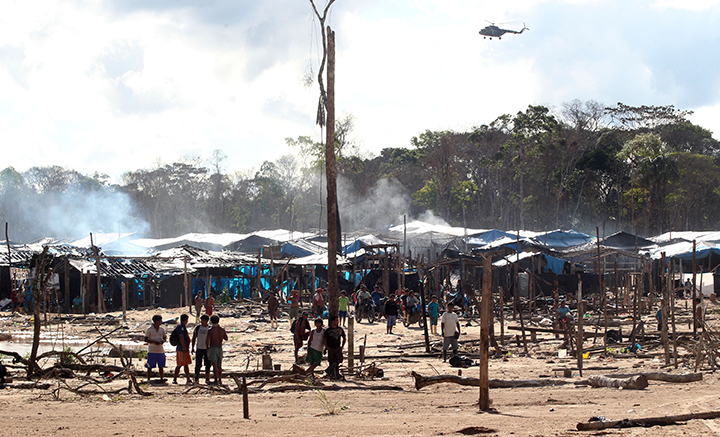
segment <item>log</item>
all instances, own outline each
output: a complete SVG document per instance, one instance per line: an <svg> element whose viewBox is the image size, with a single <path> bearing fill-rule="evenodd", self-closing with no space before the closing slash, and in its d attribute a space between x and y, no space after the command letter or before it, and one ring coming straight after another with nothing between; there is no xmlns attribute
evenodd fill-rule
<svg viewBox="0 0 720 437"><path fill-rule="evenodd" d="M641 390L647 388L648 384L648 381L646 377L642 375L638 375L628 378L611 378L599 375L592 375L587 380L588 384L593 387L600 387L617 388Z"/></svg>
<svg viewBox="0 0 720 437"><path fill-rule="evenodd" d="M23 382L19 382L15 383L11 383L6 385L7 388L22 389L37 389L46 390L50 388L50 383Z"/></svg>
<svg viewBox="0 0 720 437"><path fill-rule="evenodd" d="M720 418L720 411L710 411L712 412L693 413L669 416L664 416L647 418L629 419L625 419L617 421L602 421L582 422L577 424L577 430L582 431L600 430L610 428L648 427L657 426L673 425L679 422L683 422L696 419L713 419Z"/></svg>
<svg viewBox="0 0 720 437"><path fill-rule="evenodd" d="M685 383L701 381L703 378L702 372L686 374L676 374L660 372L642 372L644 373L626 374L614 374L608 375L608 377L617 378L627 378L639 375L644 376L648 381L652 380L675 383Z"/></svg>
<svg viewBox="0 0 720 437"><path fill-rule="evenodd" d="M341 386L335 385L323 386L320 388L324 391L360 390L379 391L403 391L402 387L389 385L357 385L347 386L345 385ZM267 391L272 392L301 391L315 390L319 388L307 385L286 385L284 386L278 386L267 389Z"/></svg>
<svg viewBox="0 0 720 437"><path fill-rule="evenodd" d="M411 374L415 380L415 388L418 390L429 385L441 383L453 383L461 385L479 387L480 383L479 378L463 377L455 375L437 375L425 377L413 371ZM573 383L568 381L551 379L531 380L509 380L489 379L489 388L509 388L532 387L541 387L567 385Z"/></svg>

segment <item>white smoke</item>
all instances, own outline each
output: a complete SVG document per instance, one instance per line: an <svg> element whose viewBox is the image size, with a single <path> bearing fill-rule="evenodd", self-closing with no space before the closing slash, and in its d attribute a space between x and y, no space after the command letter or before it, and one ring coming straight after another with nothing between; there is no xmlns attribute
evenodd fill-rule
<svg viewBox="0 0 720 437"><path fill-rule="evenodd" d="M17 200L19 214L15 214L20 222L15 227L21 230L20 235L11 239L26 242L45 237L53 237L62 240L68 240L86 237L91 233L127 233L134 232L137 237L146 236L150 226L136 210L129 195L109 188L99 190L83 192L46 193Z"/></svg>

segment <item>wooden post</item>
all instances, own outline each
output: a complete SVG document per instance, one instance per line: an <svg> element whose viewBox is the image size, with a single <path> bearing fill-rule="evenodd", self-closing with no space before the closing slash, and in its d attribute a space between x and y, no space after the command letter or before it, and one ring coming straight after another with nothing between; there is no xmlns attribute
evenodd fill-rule
<svg viewBox="0 0 720 437"><path fill-rule="evenodd" d="M614 314L616 317L619 313L619 282L618 261L619 255L617 252L616 255L614 265L614 276L615 274L614 283L614 287L613 292L615 296L615 310Z"/></svg>
<svg viewBox="0 0 720 437"><path fill-rule="evenodd" d="M504 290L502 286L499 286L499 309L500 331L500 343L503 347L505 345L504 338Z"/></svg>
<svg viewBox="0 0 720 437"><path fill-rule="evenodd" d="M669 307L669 290L667 278L665 274L666 268L666 256L665 252L662 252L661 257L661 267L662 265L661 282L662 297L661 306L661 318L662 322L661 327L661 338L664 348L665 362L666 366L670 364L670 355L668 329L668 323L670 314Z"/></svg>
<svg viewBox="0 0 720 437"><path fill-rule="evenodd" d="M671 308L672 334L673 342L673 346L674 366L676 370L678 367L677 338L675 314L676 310L675 302L676 294L676 289L674 286L674 280L675 264L674 259L671 263L672 267L672 275L671 298L670 300L671 304L670 308Z"/></svg>
<svg viewBox="0 0 720 437"><path fill-rule="evenodd" d="M242 382L242 387L241 392L242 390L243 410L243 415L244 419L248 419L250 418L249 411L249 402L247 385L246 381L246 377L243 377Z"/></svg>
<svg viewBox="0 0 720 437"><path fill-rule="evenodd" d="M692 301L691 306L693 314L693 333L695 337L697 334L697 327L698 323L697 318L697 312L695 309L696 304L695 301L697 296L696 277L697 272L696 257L696 240L693 240L693 244L692 267L693 271L692 282Z"/></svg>
<svg viewBox="0 0 720 437"><path fill-rule="evenodd" d="M326 118L326 131L325 160L327 184L327 220L328 242L328 309L330 316L337 315L339 306L339 295L337 261L337 254L339 250L339 229L340 223L337 196L335 143L335 95L334 91L335 81L335 32L331 30L330 26L326 26L327 42L327 90L325 104L327 113Z"/></svg>
<svg viewBox="0 0 720 437"><path fill-rule="evenodd" d="M578 316L577 329L576 351L577 357L577 363L580 375L582 377L583 361L583 343L584 339L583 322L583 312L584 314L582 291L582 281L578 273L577 307Z"/></svg>
<svg viewBox="0 0 720 437"><path fill-rule="evenodd" d="M66 255L64 265L64 283L65 309L66 313L71 313L72 311L71 307L70 290L69 291L70 285L70 270L68 257Z"/></svg>
<svg viewBox="0 0 720 437"><path fill-rule="evenodd" d="M189 290L188 269L187 270L188 258L187 254L184 258L184 289L185 299L188 306L188 310L191 315L193 311L193 304Z"/></svg>
<svg viewBox="0 0 720 437"><path fill-rule="evenodd" d="M480 388L479 397L479 404L480 410L487 410L490 408L489 385L489 372L488 374L489 361L490 327L493 321L492 312L492 265L491 256L488 255L483 261L483 270L481 316L480 355L479 384Z"/></svg>
<svg viewBox="0 0 720 437"><path fill-rule="evenodd" d="M262 270L262 250L261 247L258 251L256 275L256 286L258 294L258 295L262 297L262 288L261 284Z"/></svg>
<svg viewBox="0 0 720 437"><path fill-rule="evenodd" d="M91 246L95 256L96 262L96 283L98 303L97 304L97 313L101 314L105 312L103 310L104 304L101 283L101 276L100 263L99 248L94 245L93 240L93 236L90 232Z"/></svg>
<svg viewBox="0 0 720 437"><path fill-rule="evenodd" d="M126 317L127 301L127 291L128 287L127 280L125 280L121 283L122 305L122 311L123 323L127 323Z"/></svg>
<svg viewBox="0 0 720 437"><path fill-rule="evenodd" d="M14 277L12 274L12 264L11 249L9 237L9 225L7 221L5 224L5 232L7 249L8 269L10 275L11 289L11 293L15 294L15 284ZM67 257L66 260L67 263ZM67 272L67 266L66 269Z"/></svg>
<svg viewBox="0 0 720 437"><path fill-rule="evenodd" d="M430 353L430 347L428 330L427 309L426 292L424 284L424 254L423 256L423 262L420 267L418 272L420 280L420 293L422 309L423 324L425 345L426 349L426 353Z"/></svg>
<svg viewBox="0 0 720 437"><path fill-rule="evenodd" d="M347 346L348 344L348 371L353 373L354 367L354 316L349 314L348 319L348 331L347 335L348 339Z"/></svg>

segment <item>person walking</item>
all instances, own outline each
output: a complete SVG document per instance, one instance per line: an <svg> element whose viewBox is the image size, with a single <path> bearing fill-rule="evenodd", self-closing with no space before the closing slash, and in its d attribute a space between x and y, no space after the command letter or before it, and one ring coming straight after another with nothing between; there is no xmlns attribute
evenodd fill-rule
<svg viewBox="0 0 720 437"><path fill-rule="evenodd" d="M458 315L453 312L454 306L452 303L448 303L447 310L443 315L441 319L441 330L443 338L443 346L442 350L443 356L443 361L446 361L446 353L449 346L452 346L453 355L456 355L458 351L458 339L460 335L460 327Z"/></svg>

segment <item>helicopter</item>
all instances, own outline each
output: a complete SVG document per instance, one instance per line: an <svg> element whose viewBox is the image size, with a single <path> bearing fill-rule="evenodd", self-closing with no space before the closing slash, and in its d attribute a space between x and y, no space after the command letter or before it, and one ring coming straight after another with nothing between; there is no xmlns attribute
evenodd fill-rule
<svg viewBox="0 0 720 437"><path fill-rule="evenodd" d="M525 30L529 30L523 22L523 28L519 31L510 30L501 28L494 24L490 22L490 25L486 27L479 31L480 34L484 36L484 39L489 37L491 40L494 36L501 40L501 36L507 33L518 34L522 34Z"/></svg>

